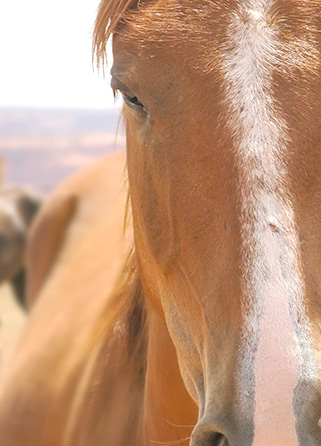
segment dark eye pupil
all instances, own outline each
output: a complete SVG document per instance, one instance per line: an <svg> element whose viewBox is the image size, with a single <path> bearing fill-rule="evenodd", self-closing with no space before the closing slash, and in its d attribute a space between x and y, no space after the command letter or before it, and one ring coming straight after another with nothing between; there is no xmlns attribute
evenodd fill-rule
<svg viewBox="0 0 321 446"><path fill-rule="evenodd" d="M137 106L143 107L143 105L136 96L132 97L128 96L129 95L124 95L125 100L130 103Z"/></svg>
<svg viewBox="0 0 321 446"><path fill-rule="evenodd" d="M142 105L136 96L130 99L130 100L133 104L138 105Z"/></svg>

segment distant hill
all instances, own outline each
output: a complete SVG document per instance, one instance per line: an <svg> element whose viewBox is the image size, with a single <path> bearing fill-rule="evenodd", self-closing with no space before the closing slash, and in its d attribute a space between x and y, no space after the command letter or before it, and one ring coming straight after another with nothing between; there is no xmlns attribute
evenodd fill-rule
<svg viewBox="0 0 321 446"><path fill-rule="evenodd" d="M44 192L50 192L56 185L73 172L99 157L125 147L125 138L120 125L116 139L117 128L119 119L119 110L102 110L52 109L0 109L0 157L4 160L5 181L10 184L27 185L35 187Z"/></svg>

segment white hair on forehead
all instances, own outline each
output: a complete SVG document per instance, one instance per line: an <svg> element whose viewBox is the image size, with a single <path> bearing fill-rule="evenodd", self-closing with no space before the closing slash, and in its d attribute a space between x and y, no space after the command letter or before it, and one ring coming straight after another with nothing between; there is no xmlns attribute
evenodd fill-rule
<svg viewBox="0 0 321 446"><path fill-rule="evenodd" d="M295 211L287 189L285 155L289 138L287 132L287 124L278 107L273 87L273 73L278 65L278 53L280 46L277 29L270 25L273 14L274 0L239 0L237 12L232 16L226 41L225 61L226 101L230 111L229 124L233 134L242 187L238 191L240 206L239 220L241 228L243 264L242 288L244 323L241 342L238 371L238 398L242 413L253 417L254 435L252 446L277 443L298 445L298 434L296 428L296 408L293 403L296 388L303 379L313 381L315 374L311 325L305 309L305 285L300 266L300 248L299 235L295 223ZM247 398L250 391L254 397Z"/></svg>

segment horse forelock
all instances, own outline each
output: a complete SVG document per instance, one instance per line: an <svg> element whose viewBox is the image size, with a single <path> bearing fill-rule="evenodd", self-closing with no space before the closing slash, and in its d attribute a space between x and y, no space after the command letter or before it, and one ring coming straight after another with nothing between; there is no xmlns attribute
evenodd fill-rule
<svg viewBox="0 0 321 446"><path fill-rule="evenodd" d="M112 1L108 0L102 0L99 6L93 34L93 55L97 60L97 65L104 64L106 57L106 45L110 36L115 30L120 22L128 11L137 5L137 0L116 0Z"/></svg>
<svg viewBox="0 0 321 446"><path fill-rule="evenodd" d="M225 30L230 26L229 22L232 17L239 16L245 25L255 18L259 21L265 20L265 27L273 29L278 33L281 38L276 58L282 63L282 70L286 70L290 76L295 76L296 70L305 69L315 71L319 63L317 43L319 33L316 9L321 7L318 0L308 1L299 1L279 0L269 2L269 11L267 16L260 16L255 4L246 6L237 1L231 0L224 2L220 0L200 0L196 1L186 0L181 1L173 0L154 1L148 0L101 0L93 33L93 55L99 65L106 63L106 44L109 37L120 30L123 25L128 25L124 34L122 31L122 38L139 40L141 45L148 43L152 45L170 40L172 45L179 45L185 41L190 42L197 41L212 42L212 53L217 50L216 45L226 41ZM203 69L211 69L212 62L210 52ZM283 17L286 16L296 16L295 26L291 20L287 24ZM300 28L300 37L298 37L297 28ZM261 7L266 3L262 0ZM215 21L212 20L215 13ZM200 53L203 48L199 47Z"/></svg>

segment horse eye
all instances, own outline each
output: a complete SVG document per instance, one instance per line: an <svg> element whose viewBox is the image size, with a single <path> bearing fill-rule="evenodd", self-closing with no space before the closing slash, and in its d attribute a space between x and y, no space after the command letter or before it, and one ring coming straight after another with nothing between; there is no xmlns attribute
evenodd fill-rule
<svg viewBox="0 0 321 446"><path fill-rule="evenodd" d="M125 102L132 107L143 109L144 109L144 107L143 103L139 100L137 96L131 96L123 92L122 94Z"/></svg>

